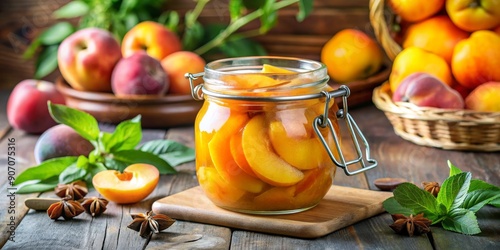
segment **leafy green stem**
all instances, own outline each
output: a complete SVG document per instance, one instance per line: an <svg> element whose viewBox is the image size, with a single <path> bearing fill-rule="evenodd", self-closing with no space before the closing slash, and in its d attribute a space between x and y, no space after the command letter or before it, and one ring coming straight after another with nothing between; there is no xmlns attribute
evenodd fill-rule
<svg viewBox="0 0 500 250"><path fill-rule="evenodd" d="M189 16L189 17L186 21L186 27L192 27L195 23L199 16L203 10L205 6L211 0L198 0L196 5L195 7Z"/></svg>
<svg viewBox="0 0 500 250"><path fill-rule="evenodd" d="M258 9L244 16L238 18L231 22L228 27L213 39L207 43L195 50L194 52L200 55L202 55L214 48L220 45L232 34L250 22L264 15L266 13L262 9ZM278 10L299 2L299 0L285 0L278 2L273 5L271 10L276 11Z"/></svg>

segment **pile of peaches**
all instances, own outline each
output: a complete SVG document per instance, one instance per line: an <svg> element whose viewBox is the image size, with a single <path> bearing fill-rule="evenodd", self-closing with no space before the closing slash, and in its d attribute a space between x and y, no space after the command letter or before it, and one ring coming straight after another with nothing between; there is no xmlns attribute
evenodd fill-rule
<svg viewBox="0 0 500 250"><path fill-rule="evenodd" d="M500 111L500 1L488 0L481 1L471 0L438 0L416 1L388 0L388 5L399 19L400 31L393 33L393 39L401 45L402 51L394 58L393 65L389 80L393 101L405 101L420 106L454 109L468 109L476 111L496 112Z"/></svg>
<svg viewBox="0 0 500 250"><path fill-rule="evenodd" d="M182 44L177 35L161 24L151 21L146 21L138 24L128 31L121 42L116 40L110 32L97 28L85 28L74 33L65 39L61 44L58 51L58 64L61 74L68 84L76 90L98 92L111 92L120 97L128 97L140 95L190 94L191 90L188 82L184 77L185 72L203 72L205 62L201 57L190 51L182 51Z"/></svg>

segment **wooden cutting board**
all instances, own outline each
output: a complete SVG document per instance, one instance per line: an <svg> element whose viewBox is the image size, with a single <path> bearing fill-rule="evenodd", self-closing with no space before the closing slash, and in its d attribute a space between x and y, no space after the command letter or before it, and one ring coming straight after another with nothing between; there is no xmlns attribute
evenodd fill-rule
<svg viewBox="0 0 500 250"><path fill-rule="evenodd" d="M353 188L333 185L324 198L317 206L309 210L299 213L287 215L250 215L229 211L215 206L204 194L203 190L198 186L161 199L154 202L152 208L155 213L165 214L175 219L210 224L253 231L304 238L313 238L320 237L355 223L383 212L382 202L392 196L392 192L384 192Z"/></svg>

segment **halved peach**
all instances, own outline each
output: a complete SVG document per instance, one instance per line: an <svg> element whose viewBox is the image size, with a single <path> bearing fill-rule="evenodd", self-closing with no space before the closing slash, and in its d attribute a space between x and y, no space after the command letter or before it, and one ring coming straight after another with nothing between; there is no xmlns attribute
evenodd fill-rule
<svg viewBox="0 0 500 250"><path fill-rule="evenodd" d="M242 145L245 157L254 172L259 178L265 182L275 186L290 186L302 180L304 176L302 172L286 162L273 152L269 140L267 133L267 127L265 117L262 115L255 116L248 122L243 131L242 140Z"/></svg>
<svg viewBox="0 0 500 250"><path fill-rule="evenodd" d="M238 166L231 153L230 144L230 140L233 135L238 133L238 131L242 129L249 119L246 113L232 113L223 126L217 131L212 139L208 144L208 148L214 165L221 177L232 185L246 191L254 193L260 193L266 184L257 178L251 176L246 173Z"/></svg>
<svg viewBox="0 0 500 250"><path fill-rule="evenodd" d="M111 201L121 204L135 203L140 201L147 197L154 190L158 183L159 179L159 171L155 166L147 164L133 164L123 169L125 170L121 173L115 170L108 170L102 171L93 176L92 182L96 190L105 198Z"/></svg>

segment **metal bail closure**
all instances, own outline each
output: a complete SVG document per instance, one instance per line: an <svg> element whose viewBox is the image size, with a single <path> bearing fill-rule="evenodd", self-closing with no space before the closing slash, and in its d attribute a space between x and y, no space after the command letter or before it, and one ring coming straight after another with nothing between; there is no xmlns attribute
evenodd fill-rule
<svg viewBox="0 0 500 250"><path fill-rule="evenodd" d="M344 170L345 174L349 176L357 174L376 167L377 165L377 161L370 158L370 151L369 144L352 117L348 112L347 98L350 93L349 87L343 85L338 88L340 89L329 92L325 91L321 92L326 98L324 113L314 119L313 127L317 135L320 139L328 154L331 159L336 165ZM356 152L357 158L347 161L346 160L342 151L339 139L328 116L329 102L333 100L336 97L342 97L344 107L337 112L337 118L344 120L354 146ZM326 140L321 133L319 127L323 128L328 127L334 139L336 149L339 154L340 160L337 160L329 146ZM352 171L349 170L348 165L360 164L362 168ZM365 149L366 163L363 158L363 154L359 142L360 140L364 145Z"/></svg>
<svg viewBox="0 0 500 250"><path fill-rule="evenodd" d="M189 82L191 90L191 94L194 100L195 100L199 101L204 100L202 90L203 84L194 85L194 81L198 79L200 77L204 76L204 72L199 72L201 73L194 73L196 74L190 73L186 73L184 76L185 78L189 80Z"/></svg>

